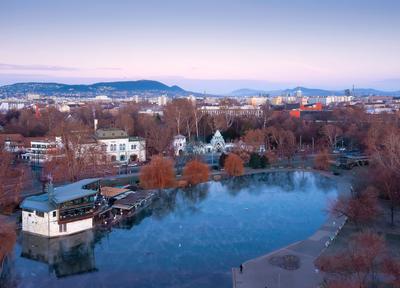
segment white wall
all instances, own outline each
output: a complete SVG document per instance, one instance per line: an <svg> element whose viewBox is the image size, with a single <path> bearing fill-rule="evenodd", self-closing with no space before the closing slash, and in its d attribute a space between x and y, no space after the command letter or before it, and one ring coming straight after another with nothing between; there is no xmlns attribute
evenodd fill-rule
<svg viewBox="0 0 400 288"><path fill-rule="evenodd" d="M49 228L49 213L44 213L44 217L40 217L36 215L35 210L34 212L22 211L22 230L25 231L50 237ZM56 217L54 221L58 221ZM50 212L50 215L52 215L52 212ZM54 219L50 219L51 222Z"/></svg>
<svg viewBox="0 0 400 288"><path fill-rule="evenodd" d="M93 228L93 220L92 218L66 223L66 232L59 232L58 215L58 210L55 215L57 216L53 217L53 211L48 213L44 213L44 217L37 216L35 212L22 211L22 230L28 232L41 235L48 237L53 237L72 234L89 229Z"/></svg>
<svg viewBox="0 0 400 288"><path fill-rule="evenodd" d="M106 153L109 157L114 156L116 157L116 160L120 162L121 156L122 154L125 158L124 162L128 162L131 155L137 155L138 161L142 162L146 160L146 152L145 141L131 141L127 138L122 138L120 139L100 139L99 142L107 145ZM115 151L111 149L111 144L115 144L116 148ZM124 145L125 149L121 151L120 146L121 144Z"/></svg>
<svg viewBox="0 0 400 288"><path fill-rule="evenodd" d="M186 150L186 138L184 137L177 137L173 139L173 142L174 152L176 156L179 156L179 151L185 152Z"/></svg>

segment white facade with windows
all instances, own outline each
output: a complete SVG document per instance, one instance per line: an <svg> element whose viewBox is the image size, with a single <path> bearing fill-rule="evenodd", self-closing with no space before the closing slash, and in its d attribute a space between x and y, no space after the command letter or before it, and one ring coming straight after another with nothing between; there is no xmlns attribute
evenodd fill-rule
<svg viewBox="0 0 400 288"><path fill-rule="evenodd" d="M174 151L175 156L179 156L186 152L186 137L182 135L176 135L175 137L174 135L173 143L172 143Z"/></svg>
<svg viewBox="0 0 400 288"><path fill-rule="evenodd" d="M113 128L111 129L100 129L96 130L95 136L98 142L106 146L106 153L110 158L113 161L125 163L134 162L141 162L146 161L146 147L144 139L139 137L132 137L128 136L126 132L122 130Z"/></svg>
<svg viewBox="0 0 400 288"><path fill-rule="evenodd" d="M89 229L93 228L93 217L96 207L95 203L97 195L98 183L98 179L86 179L74 183L53 189L51 182L48 187L48 192L43 194L28 197L21 203L22 215L22 231L47 237L54 237L73 234Z"/></svg>
<svg viewBox="0 0 400 288"><path fill-rule="evenodd" d="M48 237L54 237L72 234L80 232L89 229L93 228L93 219L91 218L81 220L67 223L59 224L57 216L57 210L47 212L35 211L22 211L22 219L23 231Z"/></svg>
<svg viewBox="0 0 400 288"><path fill-rule="evenodd" d="M23 109L26 105L25 103L21 102L14 101L10 101L6 102L0 101L0 111L4 111L17 110Z"/></svg>
<svg viewBox="0 0 400 288"><path fill-rule="evenodd" d="M63 146L62 142L61 137L56 137L52 138L47 138L31 140L31 145L26 151L26 153L22 154L21 157L22 159L27 160L33 165L42 165L46 162L51 160L52 158L51 152L62 148Z"/></svg>

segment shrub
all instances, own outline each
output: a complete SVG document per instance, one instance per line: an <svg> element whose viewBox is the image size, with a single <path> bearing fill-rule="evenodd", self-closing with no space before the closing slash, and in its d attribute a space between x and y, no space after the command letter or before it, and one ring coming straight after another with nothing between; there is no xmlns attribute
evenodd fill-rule
<svg viewBox="0 0 400 288"><path fill-rule="evenodd" d="M204 163L200 161L196 160L192 160L187 163L184 168L183 175L184 179L191 185L195 185L199 183L208 181L209 177L209 170L208 166Z"/></svg>
<svg viewBox="0 0 400 288"><path fill-rule="evenodd" d="M328 170L330 166L330 158L327 150L323 150L325 151L321 151L318 155L316 155L314 162L314 168L320 170Z"/></svg>
<svg viewBox="0 0 400 288"><path fill-rule="evenodd" d="M239 176L243 174L244 170L243 160L237 155L232 153L230 153L225 161L225 165L224 168L227 173L231 176Z"/></svg>
<svg viewBox="0 0 400 288"><path fill-rule="evenodd" d="M150 160L152 161L141 169L139 178L140 180L140 184L143 188L148 189L160 189L173 187L175 184L175 175L173 161L165 158L161 156L155 156Z"/></svg>

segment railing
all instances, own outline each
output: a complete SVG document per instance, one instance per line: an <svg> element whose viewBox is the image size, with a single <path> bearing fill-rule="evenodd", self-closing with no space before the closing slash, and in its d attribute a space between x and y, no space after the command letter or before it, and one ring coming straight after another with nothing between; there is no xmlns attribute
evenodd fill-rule
<svg viewBox="0 0 400 288"><path fill-rule="evenodd" d="M82 209L91 208L95 206L95 202L93 201L91 202L82 203L78 204L74 204L62 206L59 208L61 213L62 212L67 210L76 209Z"/></svg>
<svg viewBox="0 0 400 288"><path fill-rule="evenodd" d="M64 218L63 219L59 217L58 222L60 224L62 224L77 221L86 219L95 217L94 216L94 211L90 211L90 212L83 215L69 216L67 216Z"/></svg>

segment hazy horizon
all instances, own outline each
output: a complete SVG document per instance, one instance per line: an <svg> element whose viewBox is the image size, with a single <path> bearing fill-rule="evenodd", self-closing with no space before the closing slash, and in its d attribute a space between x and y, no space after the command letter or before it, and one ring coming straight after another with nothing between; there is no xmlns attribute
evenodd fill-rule
<svg viewBox="0 0 400 288"><path fill-rule="evenodd" d="M48 78L42 81L40 77L37 79L29 79L25 81L11 81L7 83L0 83L0 87L3 86L27 82L52 83L56 83L72 85L88 85L100 82L138 81L139 80L151 80L158 81L170 86L176 85L187 91L210 94L223 95L227 95L237 90L246 89L265 91L269 91L291 89L298 87L304 87L314 89L319 89L331 91L338 91L352 88L352 85L344 87L333 87L318 85L298 85L295 83L270 83L266 81L256 80L240 80L218 79L214 80L204 79L169 78L155 79L123 79L117 78L113 79L101 78L78 78L66 79ZM389 92L395 92L400 91L400 89L387 89L371 86L355 86L355 89L361 88L366 89L374 89Z"/></svg>
<svg viewBox="0 0 400 288"><path fill-rule="evenodd" d="M271 90L302 86L336 90L350 88L353 84L357 87L372 88L389 91L400 90L400 58L397 54L400 49L400 19L397 14L400 9L400 2L395 0L369 1L354 0L322 1L315 0L269 1L254 0L243 3L239 1L156 1L58 1L42 0L38 1L25 1L23 6L16 1L1 1L0 6L0 32L2 39L0 50L0 85L30 81L75 84L88 84L100 81L120 81L146 79L161 81L169 85L177 85L187 90L220 94L243 88Z"/></svg>

